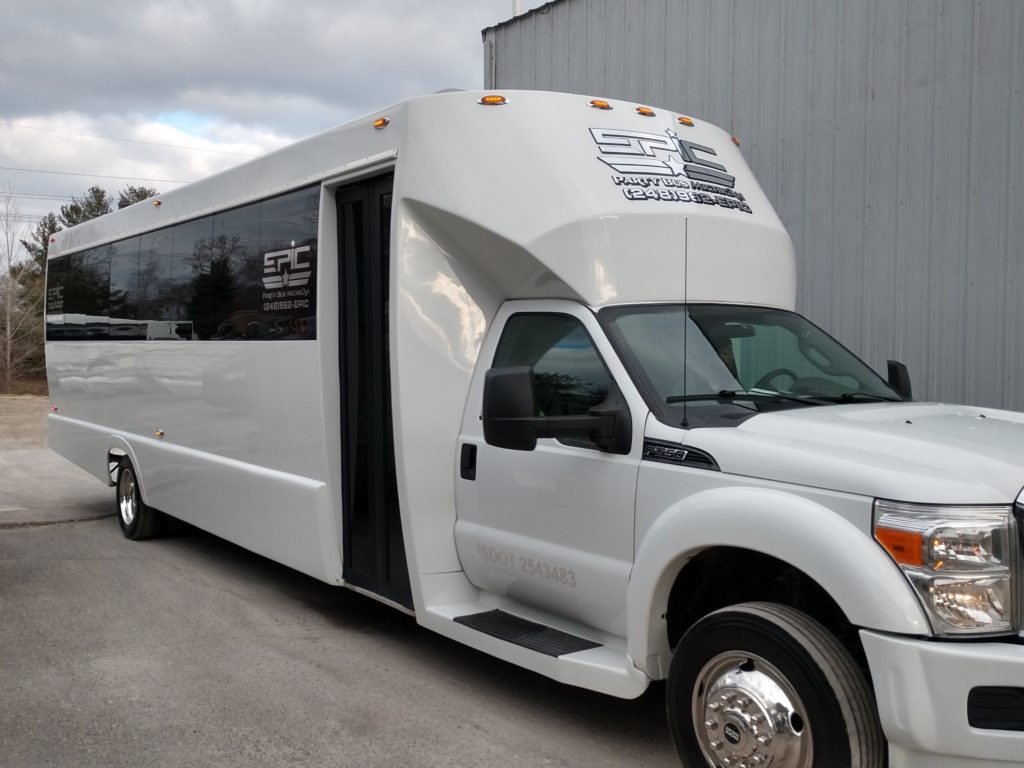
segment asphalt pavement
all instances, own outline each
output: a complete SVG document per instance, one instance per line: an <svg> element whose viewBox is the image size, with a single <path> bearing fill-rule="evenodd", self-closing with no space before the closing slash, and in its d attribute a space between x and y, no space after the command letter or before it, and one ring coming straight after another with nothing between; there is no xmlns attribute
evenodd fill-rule
<svg viewBox="0 0 1024 768"><path fill-rule="evenodd" d="M585 766L589 768L679 766L666 729L661 685L630 702L564 686L467 648L416 626L414 619L345 589L328 586L193 528L171 537L142 542L124 540L113 515L113 491L45 448L41 429L48 405L43 398L0 398L0 764L3 768L151 766L322 766L364 768L383 766Z"/></svg>

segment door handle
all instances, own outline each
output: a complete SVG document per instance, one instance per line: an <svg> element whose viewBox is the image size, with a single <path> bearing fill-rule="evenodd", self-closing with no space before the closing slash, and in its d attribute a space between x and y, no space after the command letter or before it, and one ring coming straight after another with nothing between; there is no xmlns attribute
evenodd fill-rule
<svg viewBox="0 0 1024 768"><path fill-rule="evenodd" d="M465 443L461 446L460 465L460 475L462 479L470 481L475 481L476 477L476 467L477 447L475 444Z"/></svg>

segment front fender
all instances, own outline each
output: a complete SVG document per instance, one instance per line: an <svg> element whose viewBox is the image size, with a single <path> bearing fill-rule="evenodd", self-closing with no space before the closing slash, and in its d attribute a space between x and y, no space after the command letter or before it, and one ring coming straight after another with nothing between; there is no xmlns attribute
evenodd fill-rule
<svg viewBox="0 0 1024 768"><path fill-rule="evenodd" d="M709 547L726 546L753 550L791 564L819 584L841 608L852 625L875 630L912 635L930 635L929 622L902 572L875 541L840 515L817 502L779 490L731 487L701 491L666 509L650 527L639 546L628 589L629 656L640 666L656 676L658 659L670 658L665 615L669 594L679 572L692 557Z"/></svg>

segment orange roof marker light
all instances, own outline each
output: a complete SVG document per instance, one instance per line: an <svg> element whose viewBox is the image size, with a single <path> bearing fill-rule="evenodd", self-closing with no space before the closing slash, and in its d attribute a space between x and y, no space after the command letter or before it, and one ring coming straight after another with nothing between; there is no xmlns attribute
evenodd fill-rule
<svg viewBox="0 0 1024 768"><path fill-rule="evenodd" d="M637 114L647 117L652 117L656 115L656 112L652 108L644 106L638 106L635 110Z"/></svg>
<svg viewBox="0 0 1024 768"><path fill-rule="evenodd" d="M689 127L694 127L695 124L693 119L689 117L685 116L677 116L677 122L682 125Z"/></svg>
<svg viewBox="0 0 1024 768"><path fill-rule="evenodd" d="M377 119L373 123L373 127L376 129L381 129L385 127L390 123L390 119L386 117L382 117Z"/></svg>
<svg viewBox="0 0 1024 768"><path fill-rule="evenodd" d="M731 139L734 144L738 147L742 144L739 138L735 136L732 136Z"/></svg>
<svg viewBox="0 0 1024 768"><path fill-rule="evenodd" d="M496 94L490 94L482 97L478 102L479 104L489 106L505 105L509 102L506 97Z"/></svg>
<svg viewBox="0 0 1024 768"><path fill-rule="evenodd" d="M613 108L608 101L598 99L594 99L589 102L589 106L593 108L604 110L610 110Z"/></svg>

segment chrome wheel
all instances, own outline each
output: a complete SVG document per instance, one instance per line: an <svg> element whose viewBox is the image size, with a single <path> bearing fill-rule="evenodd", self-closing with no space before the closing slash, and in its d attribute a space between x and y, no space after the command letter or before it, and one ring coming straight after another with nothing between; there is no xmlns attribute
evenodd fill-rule
<svg viewBox="0 0 1024 768"><path fill-rule="evenodd" d="M710 659L702 668L693 689L692 714L698 744L709 765L733 768L809 768L813 765L813 742L804 707L792 685L778 669L761 657L750 653L724 652Z"/></svg>
<svg viewBox="0 0 1024 768"><path fill-rule="evenodd" d="M119 525L123 535L130 540L140 540L159 535L167 518L163 513L148 506L142 496L142 488L138 481L133 465L127 457L122 457L119 462L115 486L115 502Z"/></svg>
<svg viewBox="0 0 1024 768"><path fill-rule="evenodd" d="M885 768L886 746L870 686L848 649L820 623L793 607L767 602L739 603L708 614L691 626L676 645L669 672L666 695L669 724L682 763L691 768L800 768Z"/></svg>
<svg viewBox="0 0 1024 768"><path fill-rule="evenodd" d="M121 470L118 482L118 507L122 523L126 528L131 526L137 514L135 481L133 472L130 466L126 466Z"/></svg>

